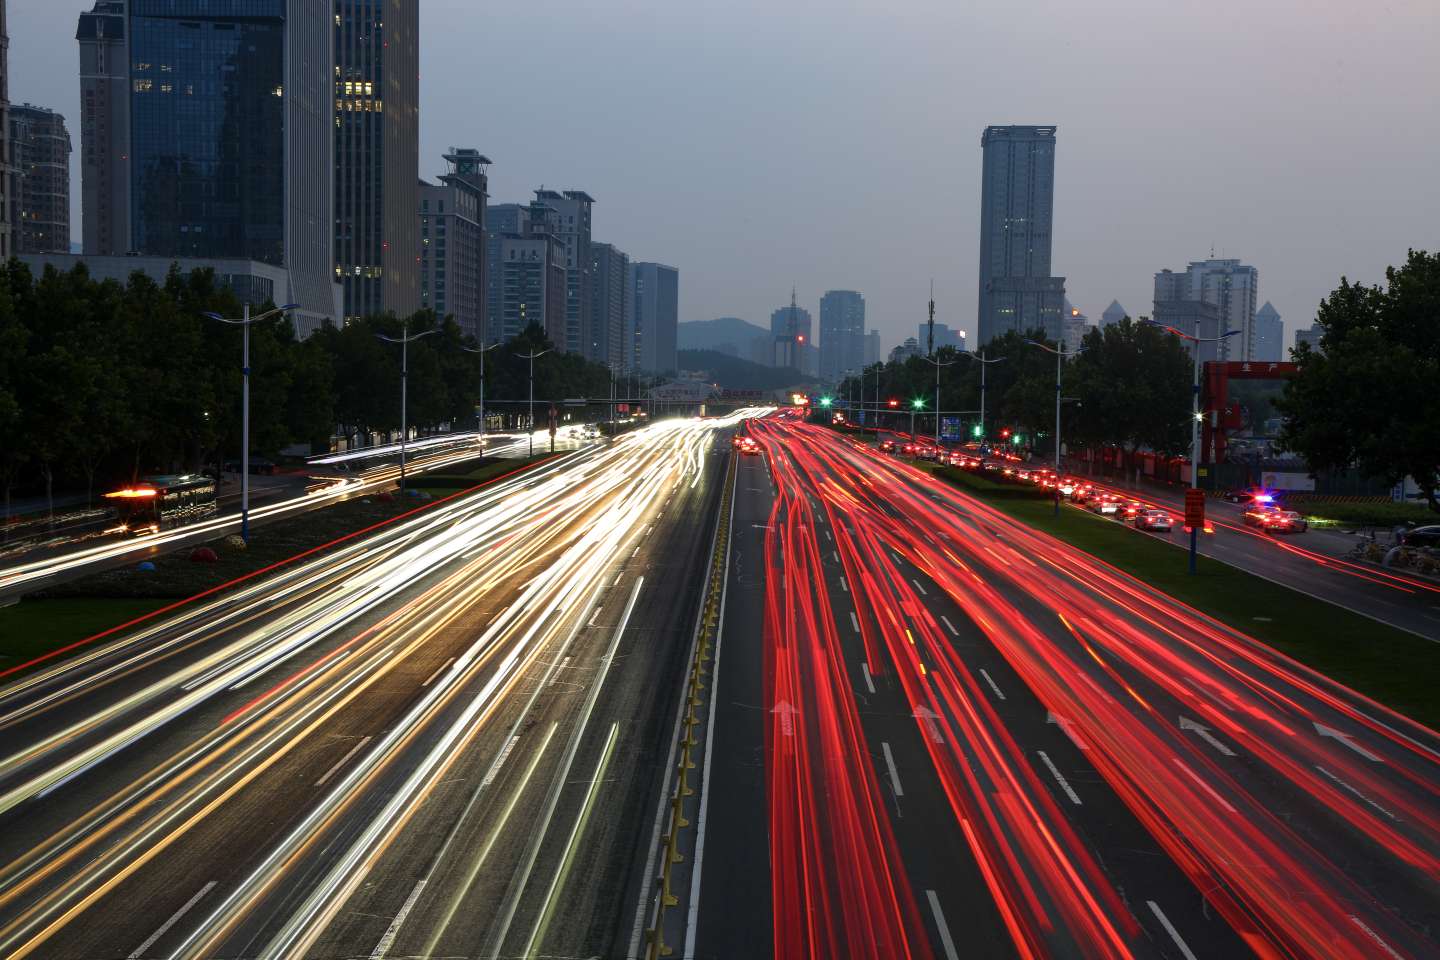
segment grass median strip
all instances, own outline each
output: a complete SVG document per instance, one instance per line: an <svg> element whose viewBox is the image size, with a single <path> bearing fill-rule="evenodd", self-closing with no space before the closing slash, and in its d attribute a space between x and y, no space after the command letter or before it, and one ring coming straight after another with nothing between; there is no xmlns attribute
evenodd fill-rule
<svg viewBox="0 0 1440 960"><path fill-rule="evenodd" d="M955 468L939 468L934 473L1012 517L1071 544L1289 656L1431 727L1440 726L1440 700L1433 695L1440 683L1440 645L1238 569L1213 558L1202 557L1197 575L1188 575L1185 552L1116 522L1067 506L1055 517L1051 498L1042 490L998 483Z"/></svg>

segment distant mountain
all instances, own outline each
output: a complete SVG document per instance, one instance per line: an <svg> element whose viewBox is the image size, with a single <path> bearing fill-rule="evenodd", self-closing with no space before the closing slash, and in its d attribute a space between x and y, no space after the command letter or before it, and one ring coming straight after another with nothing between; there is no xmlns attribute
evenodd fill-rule
<svg viewBox="0 0 1440 960"><path fill-rule="evenodd" d="M707 350L722 349L727 345L738 353L744 353L754 338L769 335L769 330L735 317L724 317L711 320L678 323L677 345L680 350Z"/></svg>
<svg viewBox="0 0 1440 960"><path fill-rule="evenodd" d="M678 366L683 371L706 371L709 380L724 388L738 390L774 390L818 381L803 376L793 368L779 368L762 365L713 350L699 350L679 349L678 354Z"/></svg>

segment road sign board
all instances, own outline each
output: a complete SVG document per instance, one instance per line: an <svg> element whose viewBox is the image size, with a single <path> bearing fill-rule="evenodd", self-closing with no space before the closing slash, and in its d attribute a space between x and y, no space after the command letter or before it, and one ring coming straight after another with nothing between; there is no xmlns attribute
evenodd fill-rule
<svg viewBox="0 0 1440 960"><path fill-rule="evenodd" d="M568 398L563 401L566 406L583 406L587 405L588 401L582 398Z"/></svg>
<svg viewBox="0 0 1440 960"><path fill-rule="evenodd" d="M1196 529L1203 527L1205 520L1205 493L1201 490L1192 488L1186 490L1185 501L1185 521L1187 526Z"/></svg>

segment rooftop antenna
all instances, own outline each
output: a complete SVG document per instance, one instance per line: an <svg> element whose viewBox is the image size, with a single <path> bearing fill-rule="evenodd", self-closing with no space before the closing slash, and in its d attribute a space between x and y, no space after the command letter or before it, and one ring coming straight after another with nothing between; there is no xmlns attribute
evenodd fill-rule
<svg viewBox="0 0 1440 960"><path fill-rule="evenodd" d="M930 282L930 297L928 305L928 331L927 356L934 356L934 327L935 305L933 297L933 277Z"/></svg>

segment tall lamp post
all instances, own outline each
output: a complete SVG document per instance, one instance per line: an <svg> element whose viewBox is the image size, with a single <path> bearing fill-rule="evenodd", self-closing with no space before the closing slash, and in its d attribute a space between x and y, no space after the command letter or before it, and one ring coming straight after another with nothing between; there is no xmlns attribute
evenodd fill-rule
<svg viewBox="0 0 1440 960"><path fill-rule="evenodd" d="M241 508L241 537L248 545L249 467L249 412L250 370L249 347L251 325L290 310L298 308L298 304L288 304L277 307L253 317L250 316L250 305L246 303L243 309L243 317L238 319L226 318L214 312L204 312L203 316L219 322L242 326L242 441L241 474L242 499Z"/></svg>
<svg viewBox="0 0 1440 960"><path fill-rule="evenodd" d="M408 335L408 322L402 322L402 335L397 339L383 334L376 334L377 338L385 342L398 343L402 346L402 359L401 378L402 382L401 403L400 479L399 485L402 495L406 488L406 444L408 436L407 404L408 400L408 343L439 332L439 329L431 329L412 335Z"/></svg>
<svg viewBox="0 0 1440 960"><path fill-rule="evenodd" d="M981 364L980 403L980 427L982 444L985 439L986 382L986 372L989 365L1005 361L1006 357L1000 357L987 359L983 350L977 354L969 351L964 351L963 355L972 358Z"/></svg>
<svg viewBox="0 0 1440 960"><path fill-rule="evenodd" d="M477 415L477 425L479 441L483 446L485 430L485 353L502 345L498 342L487 346L483 346L476 348L461 346L464 351L480 355L479 386L479 407Z"/></svg>
<svg viewBox="0 0 1440 960"><path fill-rule="evenodd" d="M1194 335L1187 334L1174 327L1143 317L1140 322L1148 326L1159 328L1191 343L1191 352L1193 356L1191 466L1191 489L1198 490L1198 473L1200 461L1200 424L1203 418L1200 408L1201 386L1201 371L1200 344L1217 343L1244 332L1240 330L1228 330L1216 337L1200 338L1200 320L1197 314ZM1199 534L1198 525L1191 524L1189 571L1193 576L1197 571L1198 539Z"/></svg>
<svg viewBox="0 0 1440 960"><path fill-rule="evenodd" d="M534 360L550 352L553 347L543 350L526 354L520 354L519 356L529 361L529 424L527 432L529 440L529 457L533 457L533 438L535 422L534 417Z"/></svg>
<svg viewBox="0 0 1440 960"><path fill-rule="evenodd" d="M935 367L936 374L935 387L935 416L934 438L937 451L940 445L940 414L941 410L940 395L940 372L942 367L947 367L954 364L958 360L952 360L943 362L935 357L927 356L924 359Z"/></svg>
<svg viewBox="0 0 1440 960"><path fill-rule="evenodd" d="M1059 349L1053 348L1043 342L1026 339L1025 342L1055 355L1056 359L1055 400L1055 470L1056 474L1054 512L1058 518L1060 507L1060 478L1063 472L1061 458L1061 415L1062 401L1061 384L1062 366L1066 353L1063 340L1059 344ZM1080 353L1078 348L1073 355Z"/></svg>

